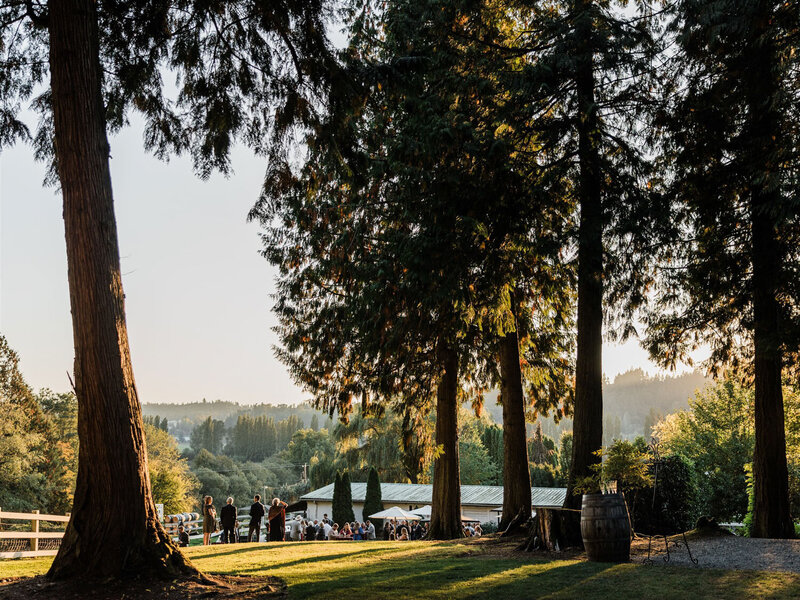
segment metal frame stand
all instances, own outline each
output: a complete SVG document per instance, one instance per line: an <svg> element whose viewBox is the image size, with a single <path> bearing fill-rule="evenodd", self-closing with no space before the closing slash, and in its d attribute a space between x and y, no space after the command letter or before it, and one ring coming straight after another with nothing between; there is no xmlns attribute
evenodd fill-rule
<svg viewBox="0 0 800 600"><path fill-rule="evenodd" d="M652 439L650 446L653 457L653 463L655 468L655 472L653 486L653 509L655 506L655 502L656 490L658 482L658 468L662 462L659 450L659 445L656 439ZM653 534L648 534L648 549L647 556L643 561L643 565L653 565L653 560L651 556L652 542ZM697 565L699 561L692 555L685 532L682 532L683 543L687 550L691 563ZM668 536L665 533L660 536L664 539L666 554L663 558L665 563L669 563L671 559ZM675 548L680 548L681 542L675 539L673 542Z"/></svg>

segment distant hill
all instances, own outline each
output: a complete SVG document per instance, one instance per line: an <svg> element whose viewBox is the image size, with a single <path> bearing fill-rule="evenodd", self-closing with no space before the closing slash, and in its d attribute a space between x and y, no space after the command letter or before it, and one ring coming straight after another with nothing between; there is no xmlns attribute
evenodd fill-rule
<svg viewBox="0 0 800 600"><path fill-rule="evenodd" d="M688 400L710 380L697 371L675 376L650 376L640 369L634 369L618 375L613 382L606 382L603 387L604 401L604 429L614 430L612 436L630 439L639 435L649 436L649 427L666 415L688 408ZM543 432L557 439L562 431L572 429L571 419L565 419L556 425L552 419L542 419ZM502 423L502 407L496 403L497 394L487 395L484 409L498 425Z"/></svg>
<svg viewBox="0 0 800 600"><path fill-rule="evenodd" d="M220 400L208 401L204 399L200 402L182 404L162 403L146 403L141 406L144 416L155 416L166 417L168 421L179 421L185 419L199 422L204 420L209 416L215 419L224 420L230 415L238 411L241 407L238 403Z"/></svg>
<svg viewBox="0 0 800 600"><path fill-rule="evenodd" d="M604 386L604 429L614 437L632 438L638 435L649 435L649 428L662 417L688 407L688 399L709 381L699 371L675 376L650 377L639 368L618 375L613 382L607 382ZM308 402L295 405L283 404L267 404L245 405L223 400L204 401L182 404L156 403L143 405L143 415L165 417L170 423L170 430L180 438L187 437L192 427L209 417L224 421L227 427L233 426L238 416L244 414L272 417L277 423L295 414L306 427L310 426L312 417L316 415L320 426L324 427L329 424L328 415L315 409ZM496 423L502 424L502 407L497 404L497 392L487 393L484 409ZM544 433L558 439L562 430L572 429L571 420L565 419L557 425L550 418L542 421Z"/></svg>
<svg viewBox="0 0 800 600"><path fill-rule="evenodd" d="M604 386L604 417L619 417L621 421L621 433L623 437L633 437L637 435L645 435L649 438L649 426L669 414L688 408L688 401L698 389L702 388L711 381L698 371L671 377L649 377L640 368L618 375L613 382Z"/></svg>
<svg viewBox="0 0 800 600"><path fill-rule="evenodd" d="M309 403L301 403L296 405L284 404L275 405L269 404L241 405L235 402L217 400L210 402L204 399L203 401L183 404L159 403L142 404L143 416L157 416L168 419L170 433L182 443L186 443L194 427L209 417L223 421L226 427L233 427L240 415L264 416L274 419L276 423L284 420L293 415L298 416L304 428L311 427L313 415L317 415L317 422L320 427L327 427L331 424L326 414L313 408Z"/></svg>

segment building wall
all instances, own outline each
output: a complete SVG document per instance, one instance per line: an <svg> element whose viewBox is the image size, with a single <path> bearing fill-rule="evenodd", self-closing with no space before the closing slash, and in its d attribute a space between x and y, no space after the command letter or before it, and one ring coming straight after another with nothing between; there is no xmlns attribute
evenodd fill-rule
<svg viewBox="0 0 800 600"><path fill-rule="evenodd" d="M481 523L495 521L497 513L492 512L489 507L479 507L463 506L462 504L462 513L465 517L478 520Z"/></svg>
<svg viewBox="0 0 800 600"><path fill-rule="evenodd" d="M332 503L327 501L309 501L308 504L307 514L308 518L313 519L321 520L326 513L332 520ZM353 510L355 515L355 519L360 522L364 521L363 512L363 503L357 502L353 502Z"/></svg>
<svg viewBox="0 0 800 600"><path fill-rule="evenodd" d="M477 520L482 523L489 522L496 522L498 517L498 513L492 512L491 507L471 506L462 506L462 514L466 517ZM327 501L308 501L307 518L321 520L326 512L331 519L332 517L332 503ZM363 503L359 502L353 502L353 509L356 520L360 522L364 521L366 517L363 514ZM409 505L398 505L408 511ZM392 504L384 503L385 508L389 508Z"/></svg>

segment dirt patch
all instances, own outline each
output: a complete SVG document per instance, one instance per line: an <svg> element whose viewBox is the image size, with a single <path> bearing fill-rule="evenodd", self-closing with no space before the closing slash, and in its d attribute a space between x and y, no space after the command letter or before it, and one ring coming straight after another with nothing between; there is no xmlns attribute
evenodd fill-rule
<svg viewBox="0 0 800 600"><path fill-rule="evenodd" d="M161 581L130 579L87 582L88 581L51 581L42 576L0 581L0 600L196 600L204 599L215 600L235 599L240 600L285 599L287 595L286 582L274 577L232 576L213 576L216 585L210 585L194 580Z"/></svg>
<svg viewBox="0 0 800 600"><path fill-rule="evenodd" d="M653 565L664 565L741 570L757 570L800 573L800 540L787 540L747 538L729 535L688 536L688 550L681 535L669 537L669 553L667 553L663 538L653 538L650 557ZM647 557L647 538L633 542L631 553L631 562L644 562ZM697 560L696 565L690 558Z"/></svg>
<svg viewBox="0 0 800 600"><path fill-rule="evenodd" d="M585 558L585 554L580 548L567 548L557 552L540 550L527 552L516 549L528 538L523 534L507 537L501 537L496 533L478 538L464 538L456 542L468 547L473 547L480 550L482 556L489 556L499 558L567 560Z"/></svg>

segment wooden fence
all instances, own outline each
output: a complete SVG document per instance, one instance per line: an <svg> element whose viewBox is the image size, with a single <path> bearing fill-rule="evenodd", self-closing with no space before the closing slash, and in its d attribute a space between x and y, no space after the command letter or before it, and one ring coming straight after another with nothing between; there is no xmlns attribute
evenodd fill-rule
<svg viewBox="0 0 800 600"><path fill-rule="evenodd" d="M64 531L40 531L40 522L46 522L65 523L69 521L70 516L42 514L37 510L30 513L7 512L0 510L0 523L7 520L12 521L29 521L30 524L26 531L24 523L3 524L14 528L4 531L5 527L0 527L0 559L11 558L53 556L57 553Z"/></svg>
<svg viewBox="0 0 800 600"><path fill-rule="evenodd" d="M37 510L27 513L2 511L0 508L0 559L53 556L57 554L64 531L40 531L40 522L68 523L70 516L42 514ZM190 518L170 519L179 515L169 515L163 524L168 534L177 542L178 528L182 524L192 539L202 538L202 518ZM244 539L249 523L249 507L244 507L239 510L239 535ZM215 532L211 538L217 538L221 532Z"/></svg>

